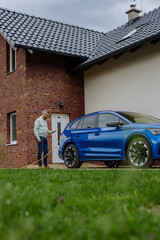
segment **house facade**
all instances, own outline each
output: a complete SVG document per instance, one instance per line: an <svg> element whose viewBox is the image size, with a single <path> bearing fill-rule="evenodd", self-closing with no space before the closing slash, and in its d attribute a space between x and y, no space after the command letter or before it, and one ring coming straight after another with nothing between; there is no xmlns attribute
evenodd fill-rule
<svg viewBox="0 0 160 240"><path fill-rule="evenodd" d="M125 53L117 59L112 58L100 65L95 65L87 71L85 73L84 90L85 88L85 112L88 113L96 111L105 109L138 112L151 115L160 118L160 69L159 65L160 61L160 42L155 43L157 44L148 43L140 48L134 53L129 51Z"/></svg>
<svg viewBox="0 0 160 240"><path fill-rule="evenodd" d="M0 89L1 113L0 117L1 133L7 154L6 159L2 164L3 167L20 167L33 162L36 161L36 155L37 143L33 132L34 122L40 115L42 109L47 109L50 113L50 119L48 119L48 125L51 130L52 126L52 114L54 114L58 117L68 116L68 121L76 118L84 114L84 91L83 72L69 76L66 72L67 67L73 64L77 60L68 58L61 56L56 56L49 53L35 52L33 54L23 49L19 49L16 53L16 70L6 74L6 66L7 58L6 51L8 43L1 35L0 40L0 83L1 87ZM58 122L57 121L53 123L53 129L60 131L57 127ZM49 147L52 148L52 140L50 135L49 140ZM59 105L61 101L64 101L64 107L61 109ZM49 156L49 161L52 161L51 156ZM59 125L62 125L61 121L59 121ZM15 123L17 128L15 130Z"/></svg>
<svg viewBox="0 0 160 240"><path fill-rule="evenodd" d="M102 38L96 49L92 53L86 61L75 67L72 71L76 71L80 69L87 69L84 73L85 113L108 109L111 110L134 111L152 115L156 117L160 118L160 106L159 108L160 97L159 93L160 89L160 84L159 80L160 72L159 66L160 58L160 7L140 17L139 15L140 10L136 9L134 3L127 12L129 20L126 24L112 31L105 34Z"/></svg>
<svg viewBox="0 0 160 240"><path fill-rule="evenodd" d="M68 122L87 113L106 109L117 110L123 110L141 112L153 115L160 118L159 96L160 85L159 78L160 72L159 68L160 56L160 8L153 11L140 17L138 16L139 12L132 4L129 14L129 21L124 25L119 28L107 33L103 33L73 26L3 9L0 9L1 16L0 21L0 97L1 104L0 107L1 111L0 116L0 130L1 134L0 139L1 148L5 149L5 156L1 162L1 167L13 167L18 168L32 163L37 160L37 143L33 132L34 122L41 114L41 110L46 109L50 112L50 117L48 120L48 125L49 129L56 130L56 134L48 137L49 143L49 149L55 146L60 137L61 132ZM59 147L57 145L49 156L49 162L60 162L57 152Z"/></svg>
<svg viewBox="0 0 160 240"><path fill-rule="evenodd" d="M68 69L72 68L87 59L97 44L100 40L103 33L57 22L12 11L6 9L0 8L0 66L0 97L1 103L0 108L1 112L0 117L0 147L3 149L4 157L2 156L1 167L21 167L37 161L37 146L36 139L33 132L34 125L34 121L40 116L43 109L47 109L51 115L48 121L48 125L49 129L56 130L55 134L48 137L50 150L56 144L60 137L62 131L68 122L80 116L84 115L84 77L83 70L70 74L68 73ZM58 155L58 147L57 145L49 156L49 162L60 162ZM87 40L91 40L91 44Z"/></svg>

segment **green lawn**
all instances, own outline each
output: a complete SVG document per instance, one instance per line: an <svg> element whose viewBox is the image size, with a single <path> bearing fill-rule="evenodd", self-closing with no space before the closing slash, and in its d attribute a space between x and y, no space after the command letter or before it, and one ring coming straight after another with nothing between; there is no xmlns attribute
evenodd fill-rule
<svg viewBox="0 0 160 240"><path fill-rule="evenodd" d="M49 239L58 240L92 240L96 239L101 240L125 240L129 239L134 240L160 239L160 170L115 170L108 171L98 170L60 170L46 169L24 170L14 170L0 169L0 239L3 240L51 240Z"/></svg>

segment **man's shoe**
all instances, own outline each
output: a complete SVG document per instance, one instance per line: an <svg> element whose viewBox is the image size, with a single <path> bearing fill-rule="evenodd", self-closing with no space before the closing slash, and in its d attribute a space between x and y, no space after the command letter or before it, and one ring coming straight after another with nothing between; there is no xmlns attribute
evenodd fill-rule
<svg viewBox="0 0 160 240"><path fill-rule="evenodd" d="M43 168L43 166L39 166L39 168Z"/></svg>

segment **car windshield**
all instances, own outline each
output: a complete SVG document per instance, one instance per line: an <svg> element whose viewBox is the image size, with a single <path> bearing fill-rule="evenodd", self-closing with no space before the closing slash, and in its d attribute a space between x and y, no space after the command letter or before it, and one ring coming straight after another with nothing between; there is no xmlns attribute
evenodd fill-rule
<svg viewBox="0 0 160 240"><path fill-rule="evenodd" d="M118 113L133 123L145 123L156 124L160 124L160 119L155 118L151 116L141 114L137 113L121 112L116 112Z"/></svg>

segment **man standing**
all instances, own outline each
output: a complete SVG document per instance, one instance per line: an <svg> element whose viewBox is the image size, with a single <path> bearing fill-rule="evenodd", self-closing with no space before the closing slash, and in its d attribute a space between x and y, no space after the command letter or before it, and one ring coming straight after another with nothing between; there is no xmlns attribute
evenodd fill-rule
<svg viewBox="0 0 160 240"><path fill-rule="evenodd" d="M42 152L44 152L44 156L46 156L43 160L44 164L44 167L49 168L47 163L47 159L48 147L47 135L55 132L56 131L51 132L53 131L48 130L47 122L46 120L49 115L48 111L43 109L42 114L38 119L37 118L34 124L34 134L35 134L38 145L38 157L37 155L39 162L38 160L39 166L40 167L42 167L42 161L40 160L41 158Z"/></svg>

